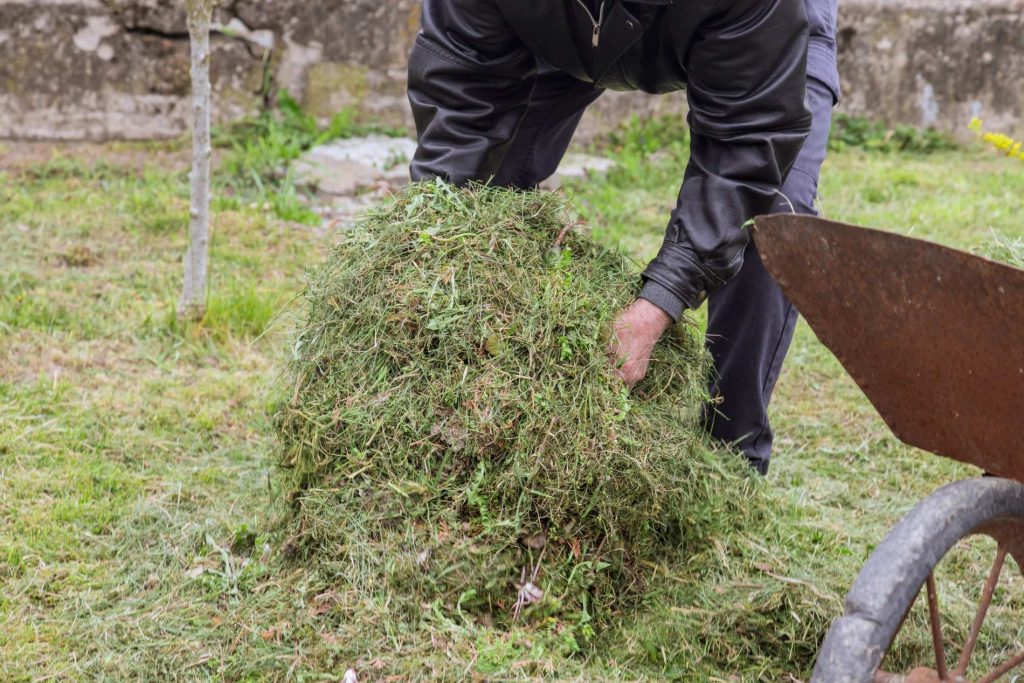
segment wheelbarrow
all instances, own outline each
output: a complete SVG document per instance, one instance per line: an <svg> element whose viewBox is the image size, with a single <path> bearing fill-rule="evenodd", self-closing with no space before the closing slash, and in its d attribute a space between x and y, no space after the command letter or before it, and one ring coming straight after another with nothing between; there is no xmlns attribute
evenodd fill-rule
<svg viewBox="0 0 1024 683"><path fill-rule="evenodd" d="M811 683L992 683L1013 672L1024 675L1024 651L1010 655L999 665L973 680L966 677L1002 570L1024 567L1024 271L956 250L904 236L797 215L776 215L757 218L752 233L763 263L821 340L837 357L899 440L915 447L979 467L987 475L944 486L912 509L873 551L846 597L843 615L834 621L819 652ZM981 533L995 539L994 559L981 590L976 613L955 659L947 652L934 569L962 539ZM900 672L888 672L885 660L919 596L927 602L934 658Z"/></svg>

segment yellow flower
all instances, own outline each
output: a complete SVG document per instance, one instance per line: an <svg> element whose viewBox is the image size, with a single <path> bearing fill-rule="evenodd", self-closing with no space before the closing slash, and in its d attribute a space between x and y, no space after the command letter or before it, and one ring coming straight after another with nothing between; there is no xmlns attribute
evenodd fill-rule
<svg viewBox="0 0 1024 683"><path fill-rule="evenodd" d="M1016 140L1008 135L1001 133L983 131L983 121L977 117L973 117L967 127L979 136L981 140L1006 153L1007 156L1024 160L1024 142Z"/></svg>

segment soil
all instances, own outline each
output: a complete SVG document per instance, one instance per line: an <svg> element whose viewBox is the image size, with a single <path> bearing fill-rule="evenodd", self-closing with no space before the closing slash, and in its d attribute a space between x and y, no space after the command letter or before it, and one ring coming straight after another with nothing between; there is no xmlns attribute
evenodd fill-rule
<svg viewBox="0 0 1024 683"><path fill-rule="evenodd" d="M46 163L56 158L61 158L93 163L101 159L107 163L122 168L132 168L141 171L148 167L158 167L170 171L187 170L190 162L188 145L175 142L153 143L149 142L139 143L122 142L104 143L39 141L0 140L0 172L9 172L16 175L31 167Z"/></svg>

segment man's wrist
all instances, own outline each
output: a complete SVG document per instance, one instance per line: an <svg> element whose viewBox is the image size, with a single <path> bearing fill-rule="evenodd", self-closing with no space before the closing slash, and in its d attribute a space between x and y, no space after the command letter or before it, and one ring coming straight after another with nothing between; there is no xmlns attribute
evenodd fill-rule
<svg viewBox="0 0 1024 683"><path fill-rule="evenodd" d="M662 311L669 319L669 326L680 319L686 307L683 301L665 287L654 281L647 279L644 284L638 298L652 304Z"/></svg>
<svg viewBox="0 0 1024 683"><path fill-rule="evenodd" d="M674 324L673 319L658 306L642 298L638 298L629 309L629 316L636 325L647 335L658 338L670 327Z"/></svg>

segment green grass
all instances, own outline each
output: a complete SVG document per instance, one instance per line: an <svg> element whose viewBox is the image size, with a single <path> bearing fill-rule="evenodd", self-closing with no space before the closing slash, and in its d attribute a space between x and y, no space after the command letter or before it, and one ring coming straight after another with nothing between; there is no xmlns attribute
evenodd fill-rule
<svg viewBox="0 0 1024 683"><path fill-rule="evenodd" d="M506 631L435 604L423 604L414 626L387 620L381 592L361 590L283 557L274 524L282 512L269 421L275 384L287 358L293 298L302 288L305 269L319 263L339 236L275 217L239 201L222 201L215 220L211 315L202 325L181 325L174 319L187 216L187 179L182 173L58 159L18 174L0 172L0 234L5 242L0 294L0 680L338 680L351 665L365 682L398 675L399 680L806 680L822 630L867 555L897 518L941 483L974 474L971 469L903 447L892 437L829 352L801 324L774 403L778 445L772 472L760 488L773 512L748 530L714 539L699 554L651 565L651 591L640 609L621 612L586 645L557 618ZM884 227L970 249L991 243L993 230L1012 240L1024 239L1024 166L975 149L927 153L867 151L853 146L832 153L823 174L822 204L831 218ZM573 196L597 236L643 260L656 250L681 177L685 145L663 145L678 135L665 125L631 130L612 143L622 167L607 178L573 188ZM1024 580L1008 570L980 650L989 659L1023 644ZM980 586L985 545L980 542L943 568L941 599L962 617ZM920 629L896 654L904 660L920 656L928 636ZM951 641L963 636L966 623L948 626Z"/></svg>

